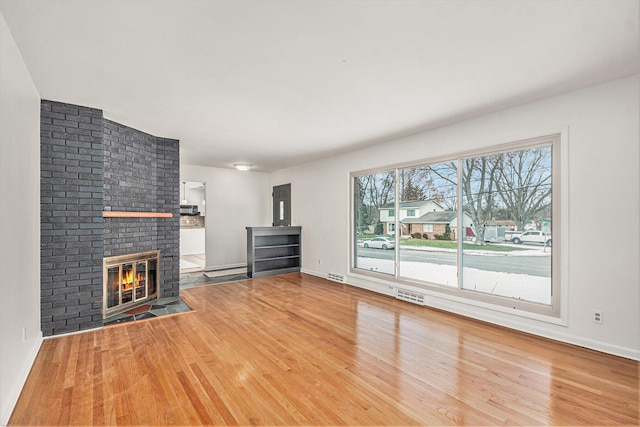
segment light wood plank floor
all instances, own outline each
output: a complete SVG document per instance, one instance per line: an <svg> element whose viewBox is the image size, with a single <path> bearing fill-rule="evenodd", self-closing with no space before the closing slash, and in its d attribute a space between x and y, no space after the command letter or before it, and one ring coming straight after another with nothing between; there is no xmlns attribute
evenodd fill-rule
<svg viewBox="0 0 640 427"><path fill-rule="evenodd" d="M639 425L639 363L633 361L543 339L396 300L359 289L302 274L280 276L183 290L182 297L196 312L116 326L97 331L45 340L12 416L9 425L464 425Z"/></svg>

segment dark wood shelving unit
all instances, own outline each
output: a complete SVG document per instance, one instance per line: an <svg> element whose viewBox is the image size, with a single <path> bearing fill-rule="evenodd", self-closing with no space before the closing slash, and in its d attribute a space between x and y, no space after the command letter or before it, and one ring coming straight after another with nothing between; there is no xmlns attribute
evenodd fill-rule
<svg viewBox="0 0 640 427"><path fill-rule="evenodd" d="M255 278L301 271L301 226L290 226L288 227L246 227L247 233L247 275L251 278Z"/></svg>

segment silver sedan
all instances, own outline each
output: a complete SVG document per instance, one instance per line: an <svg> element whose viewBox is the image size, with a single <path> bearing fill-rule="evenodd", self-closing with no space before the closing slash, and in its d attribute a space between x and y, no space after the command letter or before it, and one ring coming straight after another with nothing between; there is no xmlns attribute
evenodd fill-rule
<svg viewBox="0 0 640 427"><path fill-rule="evenodd" d="M363 241L363 248L374 248L386 250L387 249L393 249L395 246L395 242L393 238L385 237L376 237L369 240Z"/></svg>

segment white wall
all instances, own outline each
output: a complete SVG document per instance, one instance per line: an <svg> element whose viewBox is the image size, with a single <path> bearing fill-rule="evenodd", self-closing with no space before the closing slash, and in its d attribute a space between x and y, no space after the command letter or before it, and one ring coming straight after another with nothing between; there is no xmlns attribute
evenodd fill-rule
<svg viewBox="0 0 640 427"><path fill-rule="evenodd" d="M0 425L6 424L42 341L40 329L40 226L39 181L40 158L39 145L40 98L20 53L2 15L0 13L0 277L4 278L0 282L0 334ZM19 215L13 208L20 206Z"/></svg>
<svg viewBox="0 0 640 427"><path fill-rule="evenodd" d="M201 254L205 253L205 228L180 228L180 255Z"/></svg>
<svg viewBox="0 0 640 427"><path fill-rule="evenodd" d="M206 264L205 268L209 270L246 265L246 226L264 226L271 225L271 188L268 174L259 172L241 172L236 170L180 164L180 181L197 181L206 182L205 190L207 211L205 222L206 246Z"/></svg>
<svg viewBox="0 0 640 427"><path fill-rule="evenodd" d="M349 283L389 294L389 284L349 273L349 172L357 171L463 151L550 133L562 130L568 142L563 208L565 215L563 249L564 325L551 323L549 318L533 319L509 313L503 309L479 304L473 304L434 292L427 292L430 305L479 319L619 355L640 360L640 320L639 221L640 215L639 160L639 79L636 75L461 122L415 135L272 173L272 183L292 182L292 224L303 226L303 271L324 276L330 272L344 275ZM590 320L594 308L604 310L604 324L596 324ZM593 233L600 226L602 231Z"/></svg>

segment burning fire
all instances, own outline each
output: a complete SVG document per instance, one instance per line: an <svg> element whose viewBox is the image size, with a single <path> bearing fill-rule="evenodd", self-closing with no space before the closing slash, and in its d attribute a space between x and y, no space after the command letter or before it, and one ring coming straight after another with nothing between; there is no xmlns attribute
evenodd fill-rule
<svg viewBox="0 0 640 427"><path fill-rule="evenodd" d="M133 274L133 270L123 271L122 284L122 290L125 291L129 290L133 287L134 281ZM145 277L143 273L137 271L135 279L135 287L144 286Z"/></svg>

